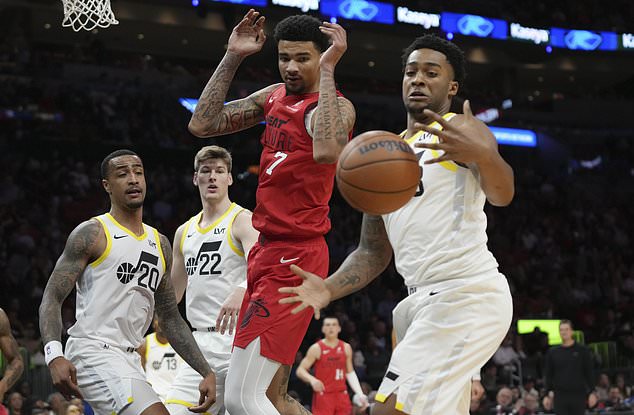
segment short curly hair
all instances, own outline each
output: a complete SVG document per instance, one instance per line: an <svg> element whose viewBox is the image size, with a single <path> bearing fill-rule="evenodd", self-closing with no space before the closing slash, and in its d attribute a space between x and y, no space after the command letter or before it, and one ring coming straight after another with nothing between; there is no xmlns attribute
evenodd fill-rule
<svg viewBox="0 0 634 415"><path fill-rule="evenodd" d="M320 53L325 51L329 46L330 42L328 36L321 32L319 28L322 23L319 19L308 15L294 15L285 18L276 25L274 31L274 37L276 44L281 40L294 41L312 41L316 48Z"/></svg>
<svg viewBox="0 0 634 415"><path fill-rule="evenodd" d="M443 53L452 67L454 72L454 80L458 82L461 86L466 76L465 61L464 52L455 44L439 37L438 36L429 34L416 38L408 47L404 49L402 57L403 68L405 68L408 58L413 51L421 49L431 49Z"/></svg>

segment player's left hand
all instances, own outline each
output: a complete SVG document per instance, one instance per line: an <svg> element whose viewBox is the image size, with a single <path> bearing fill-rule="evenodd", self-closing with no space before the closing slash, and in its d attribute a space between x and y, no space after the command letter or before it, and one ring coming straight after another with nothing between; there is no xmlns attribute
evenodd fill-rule
<svg viewBox="0 0 634 415"><path fill-rule="evenodd" d="M228 325L229 331L228 329L229 335L232 335L238 318L241 305L243 300L244 294L246 290L242 287L237 287L227 298L221 307L219 315L216 321L216 330L220 332L221 335L224 335Z"/></svg>
<svg viewBox="0 0 634 415"><path fill-rule="evenodd" d="M483 397L485 393L485 390L482 384L479 380L472 380L471 389L471 401L476 400L479 402Z"/></svg>
<svg viewBox="0 0 634 415"><path fill-rule="evenodd" d="M320 60L320 67L323 69L333 70L347 49L347 37L345 29L341 26L335 23L323 22L319 28L321 32L327 35L331 41L331 44L326 51L322 53Z"/></svg>
<svg viewBox="0 0 634 415"><path fill-rule="evenodd" d="M447 161L451 161L463 163L485 163L497 154L497 142L494 135L486 125L475 117L471 110L469 101L465 100L463 107L464 114L457 116L455 121L447 121L438 114L428 109L423 110L425 115L442 126L443 130L436 129L424 124L416 123L415 127L439 137L439 143L415 143L416 147L445 151L443 155L426 161L425 164L429 164Z"/></svg>
<svg viewBox="0 0 634 415"><path fill-rule="evenodd" d="M360 407L360 410L363 411L369 407L369 403L368 398L365 394L355 394L353 397L353 401L354 405Z"/></svg>
<svg viewBox="0 0 634 415"><path fill-rule="evenodd" d="M290 266L291 271L304 280L300 286L279 288L277 292L288 294L294 294L294 296L285 297L277 301L281 304L289 304L298 302L302 303L291 311L292 315L298 313L308 307L312 307L314 311L315 319L320 319L320 310L328 305L331 299L331 294L323 279L316 275L306 271L295 265Z"/></svg>
<svg viewBox="0 0 634 415"><path fill-rule="evenodd" d="M198 406L193 406L188 408L190 412L201 413L205 412L216 402L216 380L214 372L211 372L200 382L199 387L200 397Z"/></svg>

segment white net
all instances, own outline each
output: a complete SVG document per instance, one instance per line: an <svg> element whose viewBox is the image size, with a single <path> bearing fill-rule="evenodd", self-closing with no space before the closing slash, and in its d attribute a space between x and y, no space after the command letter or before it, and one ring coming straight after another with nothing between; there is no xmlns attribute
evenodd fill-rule
<svg viewBox="0 0 634 415"><path fill-rule="evenodd" d="M119 23L116 19L111 8L110 0L62 0L64 8L64 19L62 23L62 27L70 27L77 32L82 29L90 31L97 27L106 28L112 24L115 25Z"/></svg>

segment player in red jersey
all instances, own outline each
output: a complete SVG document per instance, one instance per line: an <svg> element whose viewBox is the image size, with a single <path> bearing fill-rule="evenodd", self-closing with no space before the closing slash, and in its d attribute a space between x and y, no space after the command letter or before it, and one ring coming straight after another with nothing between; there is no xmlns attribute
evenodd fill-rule
<svg viewBox="0 0 634 415"><path fill-rule="evenodd" d="M313 415L349 415L353 412L346 385L346 380L355 394L363 411L368 405L367 396L363 393L352 363L352 349L350 345L338 338L341 329L338 319L334 317L328 317L323 320L322 331L325 337L312 345L297 369L297 376L306 383L310 384L313 390L312 411ZM314 367L314 376L309 373L310 367Z"/></svg>
<svg viewBox="0 0 634 415"><path fill-rule="evenodd" d="M278 50L278 66L283 82L266 87L242 99L224 103L233 76L244 58L260 50L266 38L264 31L264 17L251 9L231 32L226 53L202 93L189 125L190 132L199 137L225 135L251 127L266 120L266 127L261 139L263 147L260 163L259 183L252 222L261 235L248 257L247 290L240 314L226 386L226 406L231 415L250 414L301 414L307 411L286 394L290 368L312 316L311 311L294 315L290 313L292 307L278 303L280 287L301 284L301 279L292 273L289 266L294 263L325 278L328 270L328 250L323 236L330 228L328 203L334 184L335 164L341 151L349 139L355 118L354 106L336 90L333 70L347 48L345 29L338 25L320 21L308 15L289 16L277 24L274 35Z"/></svg>

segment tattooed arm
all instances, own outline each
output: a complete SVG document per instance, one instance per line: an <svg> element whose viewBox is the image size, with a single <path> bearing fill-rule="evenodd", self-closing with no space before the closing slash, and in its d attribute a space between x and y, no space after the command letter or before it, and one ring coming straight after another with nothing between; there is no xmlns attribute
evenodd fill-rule
<svg viewBox="0 0 634 415"><path fill-rule="evenodd" d="M392 255L392 248L388 238L383 220L380 216L373 216L364 214L362 224L359 246L346 259L335 273L325 280L326 286L330 292L331 301L344 297L363 288L377 277L389 265Z"/></svg>
<svg viewBox="0 0 634 415"><path fill-rule="evenodd" d="M101 225L97 220L92 219L81 224L75 228L67 240L66 245L47 283L39 310L40 331L43 343L47 345L52 342L58 345L57 353L51 355L53 358L58 352L60 355L49 361L49 367L54 385L68 400L71 395L81 396L76 383L76 370L72 363L61 355L61 340L63 327L61 312L62 303L72 290L76 282L88 264L99 257L104 251L107 243L105 234ZM55 348L47 347L44 354L51 352Z"/></svg>
<svg viewBox="0 0 634 415"><path fill-rule="evenodd" d="M169 240L161 233L160 238L161 247L165 260L166 271L155 293L155 311L158 316L163 331L169 342L176 352L195 370L204 378L199 385L200 397L199 406L188 408L193 412L204 412L216 401L216 386L215 375L199 348L189 328L183 319L177 307L176 298L170 275L172 264L172 250Z"/></svg>
<svg viewBox="0 0 634 415"><path fill-rule="evenodd" d="M8 363L4 372L2 379L0 379L0 402L4 401L4 393L15 384L22 374L24 366L21 354L20 354L18 345L12 334L9 320L4 311L0 307L0 351Z"/></svg>
<svg viewBox="0 0 634 415"><path fill-rule="evenodd" d="M325 22L320 28L322 32L328 35L333 44L322 55L320 59L320 80L318 105L311 119L311 125L313 133L313 156L315 161L319 163L332 163L336 162L343 148L348 141L349 133L353 128L356 116L354 108L350 101L345 98L337 96L334 75L335 66L347 48L346 32L340 25Z"/></svg>
<svg viewBox="0 0 634 415"><path fill-rule="evenodd" d="M389 264L392 254L392 248L388 238L382 218L378 216L364 215L363 219L359 246L346 259L337 271L325 280L294 265L290 266L291 270L297 275L304 279L303 283L296 287L283 287L277 291L295 295L283 298L278 302L283 304L298 302L302 303L292 310L293 314L300 312L307 307L313 307L315 318L319 319L321 309L327 306L331 301L341 298L359 290L375 279Z"/></svg>
<svg viewBox="0 0 634 415"><path fill-rule="evenodd" d="M209 137L228 134L248 128L263 120L263 111L264 103L271 91L279 85L273 85L256 92L248 97L224 104L229 87L241 62L248 56L261 50L266 38L264 31L264 24L265 18L251 8L234 28L228 40L227 52L214 72L202 93L188 127L190 132L197 137Z"/></svg>
<svg viewBox="0 0 634 415"><path fill-rule="evenodd" d="M201 352L186 323L177 308L176 299L169 271L172 265L172 254L170 242L164 235L160 235L160 240L161 246L166 263L166 273L162 279L155 293L155 306L163 331L174 349L187 363L203 377L207 376L211 371L209 365Z"/></svg>
<svg viewBox="0 0 634 415"><path fill-rule="evenodd" d="M189 132L198 137L203 138L229 134L249 128L264 120L264 104L271 92L281 84L274 84L257 91L245 98L225 103L227 91L242 58L230 52L227 52L203 91L188 126Z"/></svg>

